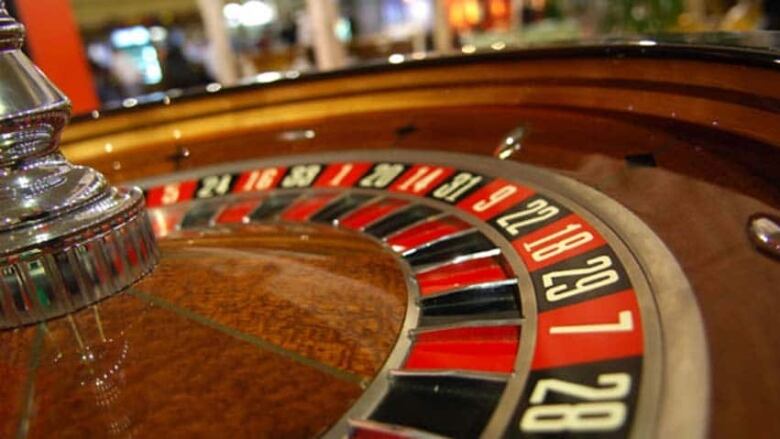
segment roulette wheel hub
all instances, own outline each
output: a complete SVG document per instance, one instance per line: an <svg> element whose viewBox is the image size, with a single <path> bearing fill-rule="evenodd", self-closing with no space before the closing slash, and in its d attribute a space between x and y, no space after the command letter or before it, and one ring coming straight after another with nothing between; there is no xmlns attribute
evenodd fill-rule
<svg viewBox="0 0 780 439"><path fill-rule="evenodd" d="M136 189L116 189L109 186L102 175L93 169L71 165L58 151L61 131L69 118L70 102L22 53L23 27L9 16L0 2L0 152L0 269L2 273L0 280L0 328L8 328L40 322L72 312L121 291L151 270L157 258L155 243L144 210L142 194Z"/></svg>
<svg viewBox="0 0 780 439"><path fill-rule="evenodd" d="M78 125L71 155L92 158L104 172L141 187L149 205L143 206L140 189L111 189L99 173L69 164L56 152L61 128L67 118L67 101L21 58L19 26L3 19L3 84L35 84L26 99L11 99L3 115L0 198L36 200L34 204L3 203L2 342L8 345L0 364L7 379L0 391L28 398L7 397L8 417L32 437L142 434L361 437L542 437L569 436L703 437L710 425L728 426L723 396L746 377L710 382L711 369L734 372L721 348L708 353L700 311L688 278L711 316L720 290L737 285L745 296L754 292L735 280L767 261L748 259L744 211L772 211L732 195L742 183L712 185L703 145L746 137L771 140L773 101L752 100L743 118L722 116L753 96L750 89L718 94L723 83L752 69L733 74L726 49L679 62L665 71L679 83L650 75L669 48L606 48L629 56L605 56L596 50L507 53L463 60L431 60L415 65L334 74L254 88L213 92L209 99L166 97L166 111L141 105L131 113L95 112L93 121ZM751 216L746 230L754 245L771 254L777 240L776 215ZM619 157L579 181L562 176L587 147ZM731 334L753 334L748 324L721 329L722 318L710 318L711 342L720 347ZM663 117L672 128L702 136L691 153L675 143L683 134L664 137ZM708 75L710 83L689 87L699 63L726 73ZM715 240L742 258L739 264L717 259ZM747 300L738 307L728 303L729 315L745 315L753 304ZM712 209L696 197L726 200ZM655 135L663 148L644 151ZM515 62L533 64L544 72L513 66ZM615 143L645 145L609 151ZM740 340L729 345L736 351L752 344ZM13 412L15 400L34 401ZM693 212L711 223L687 221ZM757 329L766 320L750 316ZM417 90L417 83L442 88ZM567 68L576 59L584 68Z"/></svg>

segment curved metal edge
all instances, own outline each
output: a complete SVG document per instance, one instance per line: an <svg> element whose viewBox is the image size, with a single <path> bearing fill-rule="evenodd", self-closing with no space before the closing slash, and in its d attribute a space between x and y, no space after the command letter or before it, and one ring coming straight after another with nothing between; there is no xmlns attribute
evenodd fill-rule
<svg viewBox="0 0 780 439"><path fill-rule="evenodd" d="M609 229L599 228L623 262L632 259L637 262L636 266L625 266L636 290L647 289L649 294L637 294L641 309L655 308L660 327L653 327L647 319L643 319L646 347L645 363L637 412L645 415L649 420L632 431L633 437L678 437L703 438L707 436L710 410L710 371L704 322L692 288L671 251L639 217L604 194L570 178L557 175L542 175L548 171L527 168L526 172L541 174L537 178L547 179L544 188L554 188L557 194L580 201L589 208L590 212L582 212L582 207L572 209L590 221L600 223ZM660 379L660 386L653 386L653 378ZM657 406L651 403L655 398L658 402Z"/></svg>
<svg viewBox="0 0 780 439"><path fill-rule="evenodd" d="M70 216L66 220L61 217L56 217L40 222L35 222L28 226L16 228L12 233L0 233L0 264L9 259L20 257L25 253L38 249L43 252L57 251L57 249L73 245L80 238L88 239L93 235L109 228L117 226L123 218L127 218L144 209L143 193L135 187L127 190L119 190L111 188L106 193L94 198L76 210L70 210Z"/></svg>
<svg viewBox="0 0 780 439"><path fill-rule="evenodd" d="M452 205L437 200L401 193L393 193L392 197L405 200L414 205L424 205L433 207L442 211L448 215L453 215L470 224L488 237L501 250L501 254L511 267L517 280L523 314L518 316L523 323L520 339L520 348L517 353L513 371L501 396L497 405L497 409L491 417L483 433L482 437L498 437L509 423L513 411L499 409L506 403L512 406L520 396L529 373L535 347L536 333L536 300L530 276L519 257L508 242L496 231L478 219L464 212L454 209ZM406 278L407 288L407 313L394 346L384 363L364 392L347 412L324 433L323 438L330 439L348 438L350 425L356 422L368 419L390 389L392 373L400 369L408 354L413 343L414 332L420 329L418 324L421 311L421 299L415 271L401 255L393 250L386 240L359 232L361 236L374 242L395 258ZM367 194L381 197L386 195L384 190L358 188L333 189L323 188L311 188L315 193L342 192L352 194ZM257 194L246 193L225 195L222 202L227 204L233 201L251 198ZM277 189L273 192L283 192L298 193L301 189ZM215 201L212 199L199 201Z"/></svg>
<svg viewBox="0 0 780 439"><path fill-rule="evenodd" d="M176 179L188 179L211 174L218 174L269 166L286 166L308 162L335 162L339 160L421 162L450 166L495 177L500 176L519 183L529 183L556 198L565 197L565 204L590 219L598 218L599 229L612 236L611 245L616 238L623 248L629 248L651 287L653 299L656 303L662 340L660 340L662 371L656 371L662 380L657 407L637 408L653 413L643 422L644 426L631 433L635 436L680 437L703 438L707 434L710 408L710 366L703 320L692 289L671 252L644 222L626 208L602 193L571 178L558 175L551 171L520 163L499 161L489 157L458 153L434 151L382 150L348 150L328 153L293 155L261 160L233 162L177 173ZM132 183L144 187L155 186L171 181L171 175L138 180ZM639 406L645 405L647 391L640 390ZM584 200L586 208L573 200Z"/></svg>
<svg viewBox="0 0 780 439"><path fill-rule="evenodd" d="M70 101L56 85L51 82L21 50L0 51L0 77L4 86L0 89L0 101L3 105L0 109L0 123L4 128L10 124L12 129L24 126L31 126L42 118L49 117L53 115L62 119L62 125L54 128L62 129L69 118L71 107ZM60 132L54 132L51 148L56 149Z"/></svg>
<svg viewBox="0 0 780 439"><path fill-rule="evenodd" d="M0 0L0 50L11 50L18 49L22 47L25 34L25 27L11 17L6 7L4 0Z"/></svg>
<svg viewBox="0 0 780 439"><path fill-rule="evenodd" d="M5 259L0 270L0 330L47 321L79 310L120 292L151 272L159 260L159 254L149 219L138 190L134 203L129 210L113 217L110 224L70 242L61 241L56 249L35 250L11 259Z"/></svg>
<svg viewBox="0 0 780 439"><path fill-rule="evenodd" d="M431 67L465 65L494 61L508 62L526 60L554 59L613 58L676 59L742 65L775 70L779 68L780 51L747 46L720 46L709 40L694 41L687 43L658 36L638 37L628 39L574 42L568 41L540 47L510 48L499 51L481 51L468 55L448 53L436 53L426 54L424 59L409 58L397 64L382 61L369 63L340 70L305 73L295 71L293 75L279 73L279 78L272 81L265 80L247 84L220 88L217 92L207 85L190 88L184 91L176 89L174 93L159 93L136 97L137 104L129 108L119 104L102 108L99 112L76 115L72 121L81 122L103 117L170 105L176 103L270 87L289 84L296 84L318 80ZM653 41L652 47L645 44L648 40Z"/></svg>
<svg viewBox="0 0 780 439"><path fill-rule="evenodd" d="M391 384L390 377L390 371L399 368L406 358L410 350L412 343L411 331L418 326L421 311L418 301L420 295L419 288L411 266L385 243L366 234L361 234L364 238L369 238L382 247L387 252L394 257L406 280L407 292L407 304L405 316L395 344L382 367L376 374L372 382L368 385L355 404L334 424L328 430L321 438L326 439L340 439L348 436L350 429L350 421L356 419L367 419L389 390Z"/></svg>
<svg viewBox="0 0 780 439"><path fill-rule="evenodd" d="M449 204L433 199L400 193L392 193L393 197L407 200L413 203L431 206L440 210L449 215L453 215L468 223L484 235L500 249L501 255L510 266L517 280L522 310L520 317L523 321L518 350L513 367L513 371L495 409L480 437L499 437L507 427L513 414L516 402L522 394L530 369L536 345L537 325L537 315L536 298L531 277L520 258L509 242L494 229L481 220L455 208ZM364 189L348 189L354 192L376 193L376 190ZM404 265L408 263L388 246L388 250L397 255ZM381 159L392 161L390 157ZM416 306L420 306L416 299ZM504 410L507 406L511 410ZM413 270L410 275L414 276ZM384 193L382 189L378 192ZM379 402L375 401L374 406Z"/></svg>

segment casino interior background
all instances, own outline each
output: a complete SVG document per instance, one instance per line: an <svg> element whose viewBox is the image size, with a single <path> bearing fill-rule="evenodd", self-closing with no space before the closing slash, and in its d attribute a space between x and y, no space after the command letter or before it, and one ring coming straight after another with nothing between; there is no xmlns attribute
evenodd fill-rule
<svg viewBox="0 0 780 439"><path fill-rule="evenodd" d="M656 34L727 33L780 29L780 7L776 1L746 0L616 0L612 1L550 0L362 0L315 1L295 0L135 0L119 2L107 0L12 0L7 5L31 31L27 49L35 62L72 98L76 114L91 111L100 106L119 106L124 99L171 89L183 89L215 83L228 86L258 78L274 78L269 72L327 70L379 60L402 60L404 55L434 51L472 53L485 47L496 50L555 42ZM756 33L749 44L764 46L772 44L770 36ZM56 50L51 49L46 36L56 32L62 42Z"/></svg>
<svg viewBox="0 0 780 439"><path fill-rule="evenodd" d="M549 437L780 438L780 269L780 0L0 0L26 26L27 34L0 10L0 437L323 437L327 439ZM23 55L22 50L65 93L61 95Z"/></svg>

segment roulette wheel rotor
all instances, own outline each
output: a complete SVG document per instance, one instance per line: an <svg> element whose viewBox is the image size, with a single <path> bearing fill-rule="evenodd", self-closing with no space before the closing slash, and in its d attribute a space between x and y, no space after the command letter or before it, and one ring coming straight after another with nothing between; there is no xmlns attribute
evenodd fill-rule
<svg viewBox="0 0 780 439"><path fill-rule="evenodd" d="M66 156L94 165L113 180L142 187L146 210L131 210L140 224L128 234L120 229L131 214L105 228L99 246L44 265L44 278L28 265L14 278L18 292L3 283L4 298L28 298L35 307L4 300L3 310L30 311L0 334L3 345L2 435L46 436L449 437L694 437L773 432L777 425L755 423L776 405L772 391L747 409L734 397L758 382L773 386L775 350L753 348L758 340L777 341L765 315L777 306L770 295L735 306L723 303L724 290L755 298L777 280L775 261L756 252L744 230L751 212L771 212L751 221L749 230L764 244L775 238L771 222L778 188L767 184L777 161L776 92L769 83L778 73L769 54L628 44L443 58L316 75L190 97L78 118L63 140ZM66 308L41 315L48 292L85 291L61 267L74 267L101 287L106 279L124 279ZM39 187L48 188L60 172L86 172L85 193L125 194L138 206L141 192L110 190L96 174L57 161ZM12 123L5 139L47 139L32 145L57 145L36 118L30 138ZM54 127L64 118L64 98L50 90L58 104ZM725 315L731 316L753 324L724 327ZM157 260L156 239L161 255L156 272L136 283ZM736 368L751 353L755 354L753 368ZM36 289L49 277L63 282Z"/></svg>

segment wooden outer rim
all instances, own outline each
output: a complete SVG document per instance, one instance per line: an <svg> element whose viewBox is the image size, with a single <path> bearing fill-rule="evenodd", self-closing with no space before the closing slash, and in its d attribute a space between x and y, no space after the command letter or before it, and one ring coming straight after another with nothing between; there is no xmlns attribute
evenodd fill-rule
<svg viewBox="0 0 780 439"><path fill-rule="evenodd" d="M780 307L778 262L756 252L744 232L746 218L757 212L779 213L780 193L776 178L778 155L778 70L746 64L670 59L600 59L577 57L570 60L522 60L482 58L481 63L467 62L367 72L271 85L181 102L103 117L88 123L78 122L66 135L65 153L75 159L95 162L114 180L135 179L213 164L309 151L313 153L352 148L387 148L443 150L489 154L500 140L519 123L530 122L529 133L516 160L572 176L617 200L646 222L678 259L696 294L711 345L712 389L710 431L713 437L780 436L780 424L774 415L780 405L780 386L776 365L780 363L780 333L774 321ZM276 137L287 129L316 129L316 139L297 142L282 141ZM165 159L185 144L193 155L181 164ZM627 165L626 158L637 154L653 160L651 165ZM554 76L555 82L537 85L529 79ZM413 127L414 134L400 136L398 127ZM121 163L121 170L111 172L112 162ZM107 142L113 145L113 153L105 152Z"/></svg>
<svg viewBox="0 0 780 439"><path fill-rule="evenodd" d="M524 60L390 70L372 75L358 73L354 76L317 79L298 83L291 81L203 99L194 99L141 111L113 114L88 123L75 123L65 132L63 149L75 160L89 160L102 153L109 135L114 149L148 147L171 142L173 130L179 130L189 142L205 139L226 131L248 131L307 117L313 118L379 111L485 104L515 106L540 106L609 111L657 117L708 127L768 143L778 143L780 126L773 122L780 110L780 89L776 85L779 77L778 70L680 59L665 60L584 58L580 59Z"/></svg>

